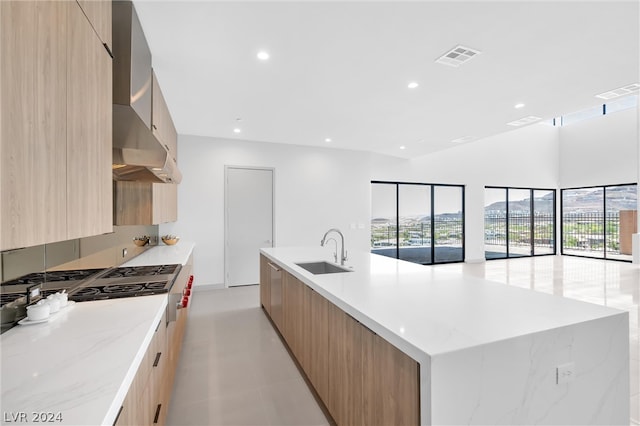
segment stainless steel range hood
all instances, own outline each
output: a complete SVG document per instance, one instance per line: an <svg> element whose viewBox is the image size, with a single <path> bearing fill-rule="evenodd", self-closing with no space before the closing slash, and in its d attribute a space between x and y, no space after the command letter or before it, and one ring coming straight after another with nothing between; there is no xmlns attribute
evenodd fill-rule
<svg viewBox="0 0 640 426"><path fill-rule="evenodd" d="M114 180L172 183L181 183L182 176L174 159L156 138L131 107L120 105L113 105L113 162L112 171Z"/></svg>
<svg viewBox="0 0 640 426"><path fill-rule="evenodd" d="M173 183L179 183L182 177L174 159L161 142L152 134L151 125L152 101L152 79L151 54L133 3L129 1L114 1L112 5L113 49L113 180Z"/></svg>

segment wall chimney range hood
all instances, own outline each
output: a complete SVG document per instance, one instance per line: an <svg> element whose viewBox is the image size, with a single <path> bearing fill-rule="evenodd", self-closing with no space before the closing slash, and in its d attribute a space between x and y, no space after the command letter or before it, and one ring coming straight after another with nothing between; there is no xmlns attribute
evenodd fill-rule
<svg viewBox="0 0 640 426"><path fill-rule="evenodd" d="M153 134L151 129L152 103L152 77L151 54L134 6L131 1L114 1L112 5L113 55L113 160L112 172L114 180L170 183L180 183L182 176L173 157Z"/></svg>

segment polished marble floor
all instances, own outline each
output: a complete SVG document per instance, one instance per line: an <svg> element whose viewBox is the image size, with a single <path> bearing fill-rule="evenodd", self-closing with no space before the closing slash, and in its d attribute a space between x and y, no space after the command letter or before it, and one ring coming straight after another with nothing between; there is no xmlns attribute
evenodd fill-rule
<svg viewBox="0 0 640 426"><path fill-rule="evenodd" d="M167 420L167 425L324 425L329 424L276 333L259 307L259 286L249 286L228 289L197 291L194 295ZM425 267L444 268L502 283L612 307L628 311L630 319L630 339L631 425L640 424L640 348L638 326L640 319L640 266L627 263L563 256L545 256L541 257L490 261L478 264L452 264Z"/></svg>

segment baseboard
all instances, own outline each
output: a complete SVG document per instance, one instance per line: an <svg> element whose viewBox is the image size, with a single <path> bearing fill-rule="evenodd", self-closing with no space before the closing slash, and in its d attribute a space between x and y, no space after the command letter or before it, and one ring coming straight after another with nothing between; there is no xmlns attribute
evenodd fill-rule
<svg viewBox="0 0 640 426"><path fill-rule="evenodd" d="M218 284L203 284L195 285L191 288L194 292L205 291L223 289L225 288L225 285L222 283Z"/></svg>

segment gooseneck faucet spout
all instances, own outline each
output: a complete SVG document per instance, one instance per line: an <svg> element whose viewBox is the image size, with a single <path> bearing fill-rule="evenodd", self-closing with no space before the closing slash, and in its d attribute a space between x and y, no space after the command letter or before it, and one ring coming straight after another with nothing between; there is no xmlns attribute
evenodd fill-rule
<svg viewBox="0 0 640 426"><path fill-rule="evenodd" d="M339 229L335 228L330 228L324 235L320 243L322 247L323 246L324 246L327 240L327 235L332 232L333 232L337 233L340 237L341 241L341 247L340 264L344 266L344 263L347 259L346 251L345 250L344 237L342 233Z"/></svg>

